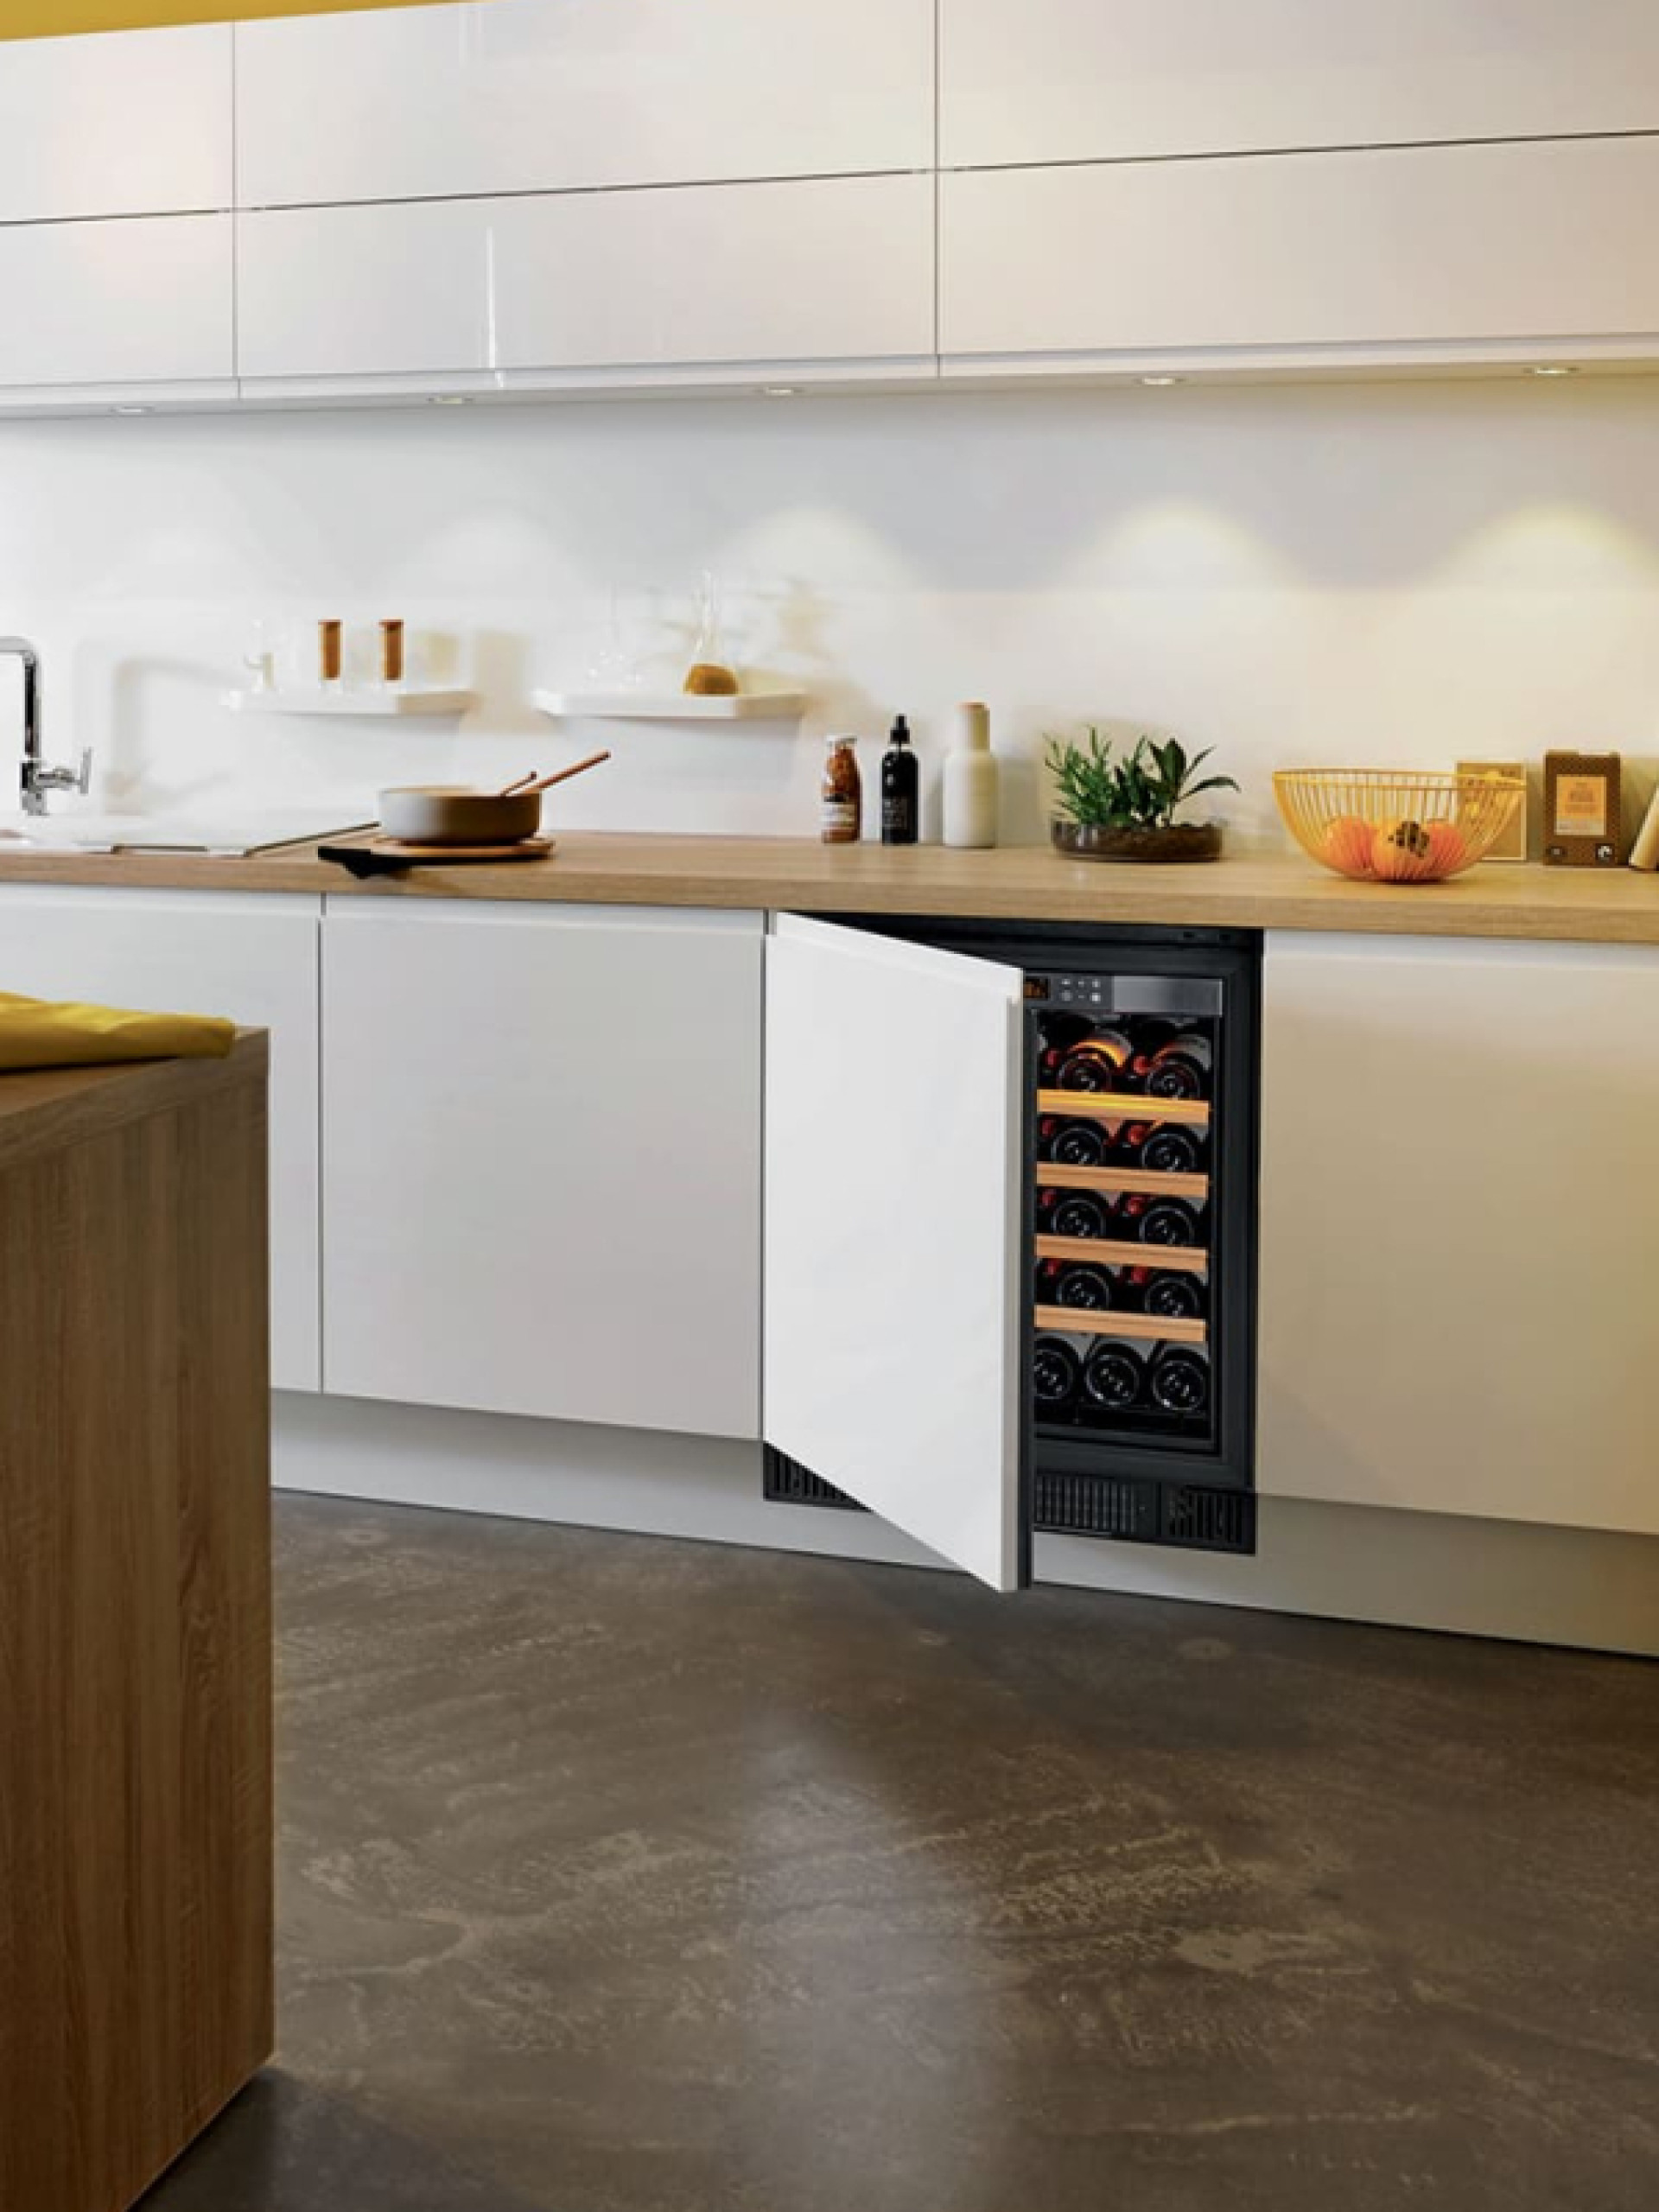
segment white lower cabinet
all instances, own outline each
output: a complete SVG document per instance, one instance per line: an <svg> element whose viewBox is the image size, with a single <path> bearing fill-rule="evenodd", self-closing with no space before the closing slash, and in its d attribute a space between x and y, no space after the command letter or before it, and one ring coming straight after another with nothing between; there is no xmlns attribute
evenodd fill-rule
<svg viewBox="0 0 1659 2212"><path fill-rule="evenodd" d="M1022 1240L1020 969L784 915L766 946L765 1435L769 1443L995 1588L1013 1589L1022 1580L1020 1370L1016 1276Z"/></svg>
<svg viewBox="0 0 1659 2212"><path fill-rule="evenodd" d="M940 181L940 349L946 375L1017 365L1036 370L1138 367L1164 362L1221 366L1241 354L1263 364L1520 359L1554 348L1644 359L1659 351L1659 278L1651 258L1630 251L1630 211L1659 194L1659 135L1053 167L946 174Z"/></svg>
<svg viewBox="0 0 1659 2212"><path fill-rule="evenodd" d="M0 890L0 988L41 997L91 1001L145 1010L223 1015L270 1032L270 1141L272 1382L278 1389L315 1391L320 1383L318 1100L318 944L320 899L226 893L17 887Z"/></svg>
<svg viewBox="0 0 1659 2212"><path fill-rule="evenodd" d="M367 899L329 902L322 967L325 1382L331 1395L752 1440L759 1434L762 919L760 915Z"/></svg>
<svg viewBox="0 0 1659 2212"><path fill-rule="evenodd" d="M1264 976L1259 1484L1265 1495L1659 1535L1659 1187L1652 1139L1659 1121L1659 951L1650 948L1271 935Z"/></svg>

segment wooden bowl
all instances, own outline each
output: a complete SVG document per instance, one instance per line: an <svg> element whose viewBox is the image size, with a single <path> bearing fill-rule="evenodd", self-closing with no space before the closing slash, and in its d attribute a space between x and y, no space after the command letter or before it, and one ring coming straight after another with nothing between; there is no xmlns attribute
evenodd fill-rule
<svg viewBox="0 0 1659 2212"><path fill-rule="evenodd" d="M458 786L416 786L388 788L378 794L380 823L386 835L402 842L423 845L455 846L512 844L536 836L541 823L543 800L540 791L507 796Z"/></svg>
<svg viewBox="0 0 1659 2212"><path fill-rule="evenodd" d="M1477 776L1395 770L1290 769L1276 772L1273 779L1279 810L1303 849L1323 865L1351 880L1420 884L1444 880L1479 862L1508 829L1525 794L1524 779L1495 775Z"/></svg>

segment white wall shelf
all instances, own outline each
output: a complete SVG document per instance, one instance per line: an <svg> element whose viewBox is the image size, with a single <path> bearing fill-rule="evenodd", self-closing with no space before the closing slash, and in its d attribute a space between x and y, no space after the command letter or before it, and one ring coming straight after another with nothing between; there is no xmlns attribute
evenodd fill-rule
<svg viewBox="0 0 1659 2212"><path fill-rule="evenodd" d="M807 703L807 694L795 690L772 690L721 696L688 695L683 693L614 690L582 692L537 690L532 695L533 704L543 714L560 719L617 719L674 721L794 721L800 717Z"/></svg>
<svg viewBox="0 0 1659 2212"><path fill-rule="evenodd" d="M313 688L232 690L222 695L221 704L236 713L394 718L454 716L464 715L477 702L478 693L466 689L412 689L385 692L366 688L332 690Z"/></svg>

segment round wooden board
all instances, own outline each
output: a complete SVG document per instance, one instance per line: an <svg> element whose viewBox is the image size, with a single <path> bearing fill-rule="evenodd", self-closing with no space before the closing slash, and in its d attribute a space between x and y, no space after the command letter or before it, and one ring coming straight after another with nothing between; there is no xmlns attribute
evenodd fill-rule
<svg viewBox="0 0 1659 2212"><path fill-rule="evenodd" d="M556 850L554 839L537 837L512 843L469 846L423 844L378 837L362 849L372 854L413 864L458 864L528 861L548 857Z"/></svg>

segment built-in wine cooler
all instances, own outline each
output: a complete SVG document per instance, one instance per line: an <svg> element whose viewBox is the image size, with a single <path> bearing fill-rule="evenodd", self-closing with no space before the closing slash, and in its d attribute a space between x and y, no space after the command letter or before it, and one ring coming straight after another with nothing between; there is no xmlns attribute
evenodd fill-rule
<svg viewBox="0 0 1659 2212"><path fill-rule="evenodd" d="M826 1085L842 1099L842 1117L880 1113L896 1090L931 1103L903 1140L932 1148L918 1160L893 1141L869 1154L901 1211L871 1206L871 1305L887 1300L900 1343L909 1310L954 1313L956 1351L904 1387L902 1363L893 1361L900 1420L869 1436L812 1365L810 1331L823 1311L810 1273L793 1273L797 1240L779 1231L774 1248L787 1273L779 1298L803 1355L767 1363L798 1412L768 1427L804 1440L767 1452L767 1495L795 1503L846 1503L848 1489L950 1555L958 1538L942 1436L955 1440L963 1509L995 1499L997 1465L1006 1467L1010 1538L982 1519L969 1535L1009 1586L1031 1573L1033 1532L1238 1552L1255 1551L1255 1253L1260 938L1249 931L885 922L795 925L777 1001L796 1034L817 1045L834 1008L845 1043L821 1058L815 1086L779 1084L771 1095L769 1140L786 1132L799 1162L776 1182L779 1198L810 1211L827 1247L844 1244L846 1200L811 1211L813 1111ZM965 1353L970 1340L1010 1383L999 1399ZM849 1329L848 1364L869 1363L867 1338ZM995 1414L1003 1433L1000 1463L982 1425ZM899 939L899 947L860 953L868 938ZM1000 1219L985 1192L994 1185L1009 1207Z"/></svg>
<svg viewBox="0 0 1659 2212"><path fill-rule="evenodd" d="M1146 940L1077 944L1064 964L1026 967L1031 1281L1027 1345L1032 1516L1035 1528L1212 1548L1254 1549L1253 1414L1257 961L1249 938L1163 931Z"/></svg>

